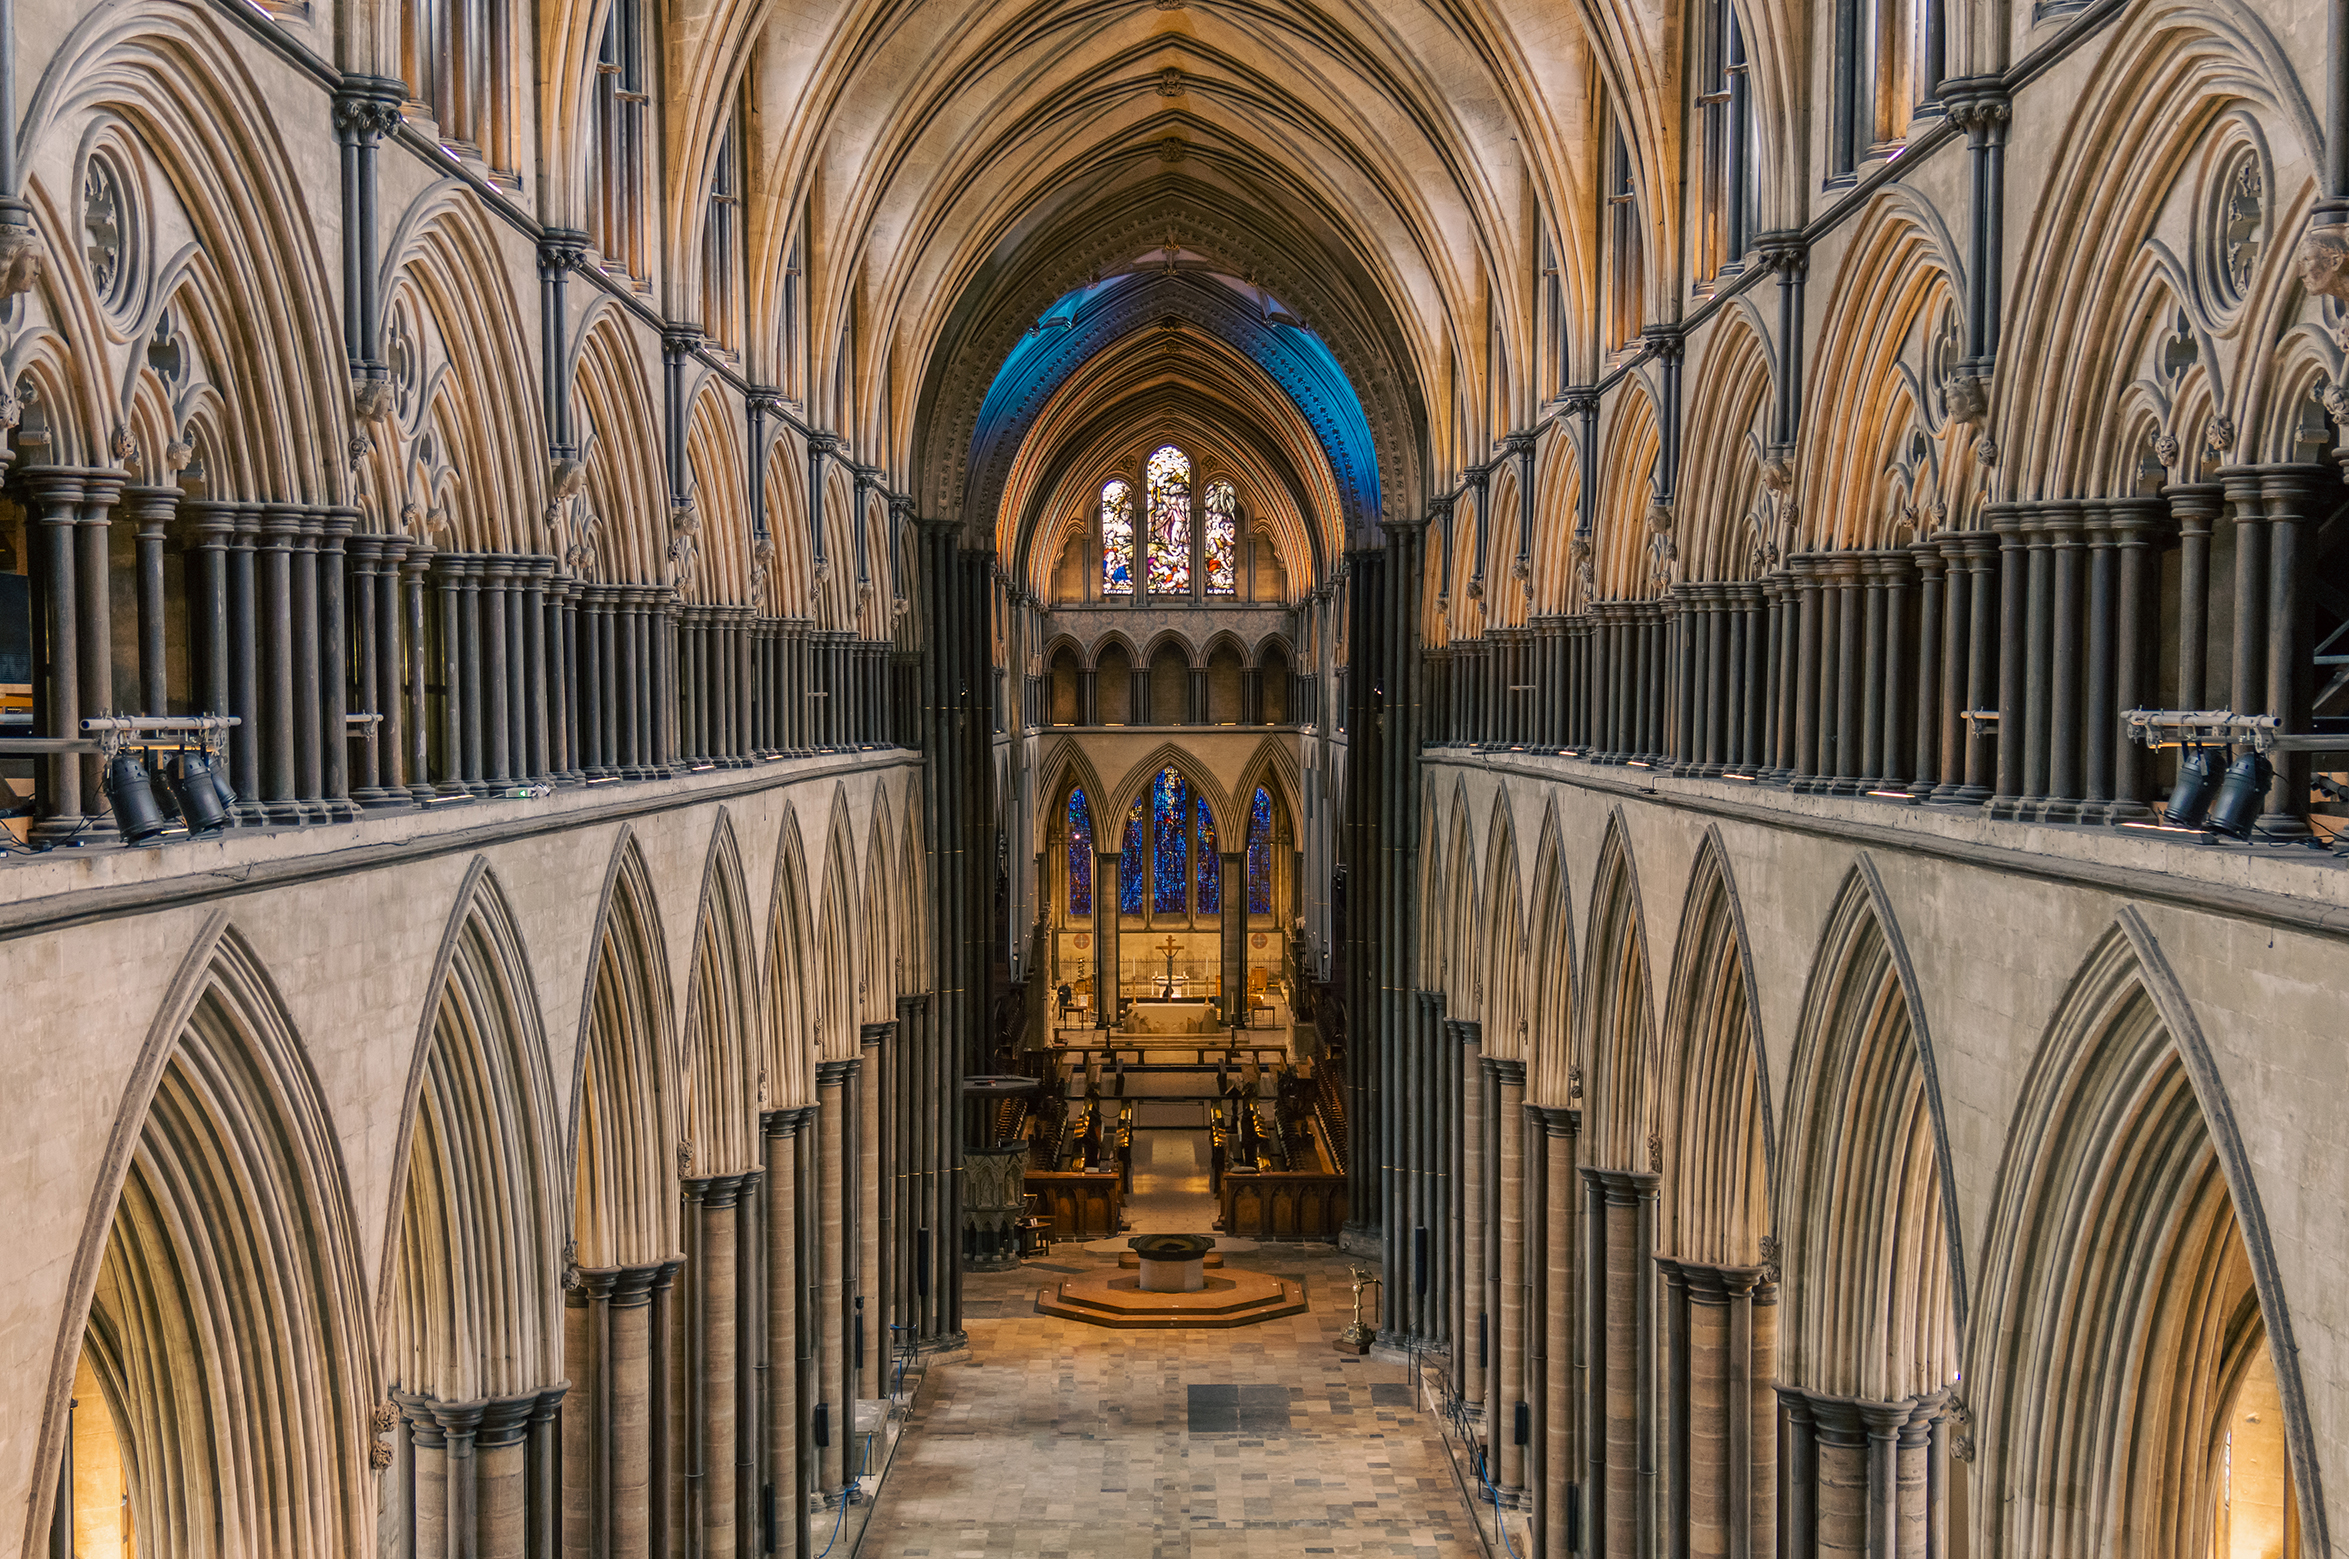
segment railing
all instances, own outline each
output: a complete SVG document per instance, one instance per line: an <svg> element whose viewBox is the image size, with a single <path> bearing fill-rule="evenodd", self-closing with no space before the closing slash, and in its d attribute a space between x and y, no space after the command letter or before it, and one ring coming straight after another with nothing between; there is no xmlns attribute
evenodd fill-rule
<svg viewBox="0 0 2349 1559"><path fill-rule="evenodd" d="M2312 774L2349 767L2349 680L2334 671L2342 615L2308 584L2349 564L2349 525L2316 523L2342 507L2341 483L2327 467L2273 466L2222 471L2220 482L2173 487L2159 497L1992 505L1981 529L1943 531L1901 548L1798 553L1755 580L1677 584L1654 598L1598 602L1575 616L1550 616L1431 650L1426 663L1425 744L1565 754L1597 763L1883 800L1981 806L1992 816L2049 822L2118 823L2151 819L2172 772L2126 736L2122 713L2135 708L2191 711L2231 692L2230 710L2271 719L2282 742L2258 826L2273 838L2307 834ZM2234 530L2230 581L2211 578L2211 535L2220 522ZM2228 642L2212 642L2213 591L2233 595ZM2166 583L2160 554L2174 547L2180 562Z"/></svg>
<svg viewBox="0 0 2349 1559"><path fill-rule="evenodd" d="M670 584L584 580L547 554L438 552L406 536L361 533L355 508L188 500L174 488L125 488L120 473L32 466L8 473L11 490L27 504L33 566L27 595L33 638L61 648L40 666L17 755L34 757L29 809L15 831L35 847L116 841L96 763L86 754L22 749L22 741L69 741L85 717L219 715L236 720L223 749L237 824L278 826L353 818L360 811L510 794L520 789L660 777L688 770L911 742L911 668L882 643L733 605L686 602ZM107 528L136 520L135 634L112 633ZM176 531L186 542L185 572L165 569L164 543ZM136 685L136 711L119 710L114 689Z"/></svg>

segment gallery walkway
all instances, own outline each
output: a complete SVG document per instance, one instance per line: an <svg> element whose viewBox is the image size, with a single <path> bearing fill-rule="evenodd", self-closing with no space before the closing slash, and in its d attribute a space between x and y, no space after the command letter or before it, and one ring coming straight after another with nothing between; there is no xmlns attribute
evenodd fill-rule
<svg viewBox="0 0 2349 1559"><path fill-rule="evenodd" d="M1295 1559L1295 1555L1478 1556L1483 1551L1438 1434L1438 1414L1415 1397L1398 1363L1341 1355L1331 1346L1353 1310L1346 1260L1327 1248L1233 1243L1222 1247L1235 1265L1303 1280L1313 1304L1307 1314L1228 1331L1119 1332L1035 1315L1035 1290L1063 1276L1113 1265L1124 1239L1062 1248L1016 1272L966 1278L967 1363L949 1357L931 1369L860 1548L866 1559Z"/></svg>

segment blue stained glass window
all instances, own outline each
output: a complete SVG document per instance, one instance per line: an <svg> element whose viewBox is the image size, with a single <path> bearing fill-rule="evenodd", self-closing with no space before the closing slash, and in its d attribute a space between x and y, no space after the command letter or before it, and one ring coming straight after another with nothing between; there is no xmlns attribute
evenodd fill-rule
<svg viewBox="0 0 2349 1559"><path fill-rule="evenodd" d="M1271 801L1267 790L1259 786L1252 799L1246 850L1247 910L1249 914L1270 914L1273 908L1272 863L1273 851Z"/></svg>
<svg viewBox="0 0 2349 1559"><path fill-rule="evenodd" d="M1143 908L1143 887L1145 879L1144 812L1142 802L1138 800L1129 812L1122 841L1119 871L1119 910L1122 915L1141 915Z"/></svg>
<svg viewBox="0 0 2349 1559"><path fill-rule="evenodd" d="M1222 865L1212 813L1205 797L1197 801L1198 881L1197 896L1197 911L1201 916L1221 914Z"/></svg>
<svg viewBox="0 0 2349 1559"><path fill-rule="evenodd" d="M1186 822L1191 798L1186 780L1171 767L1156 777L1151 786L1153 869L1152 905L1154 913L1180 915L1186 910L1189 882L1189 843Z"/></svg>
<svg viewBox="0 0 2349 1559"><path fill-rule="evenodd" d="M1094 842L1089 806L1081 788L1071 790L1068 803L1068 913L1072 916L1090 916L1093 911L1093 884Z"/></svg>

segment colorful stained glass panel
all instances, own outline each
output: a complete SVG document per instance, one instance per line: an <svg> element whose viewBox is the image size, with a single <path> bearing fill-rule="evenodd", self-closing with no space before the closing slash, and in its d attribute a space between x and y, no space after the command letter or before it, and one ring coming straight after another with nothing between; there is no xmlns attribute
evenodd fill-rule
<svg viewBox="0 0 2349 1559"><path fill-rule="evenodd" d="M1252 800L1246 852L1247 892L1247 911L1251 914L1270 914L1273 906L1272 871L1273 840L1270 797L1266 789L1258 787Z"/></svg>
<svg viewBox="0 0 2349 1559"><path fill-rule="evenodd" d="M1151 787L1153 873L1152 906L1154 913L1180 915L1186 910L1189 882L1189 839L1186 825L1191 797L1186 779L1170 767L1157 776Z"/></svg>
<svg viewBox="0 0 2349 1559"><path fill-rule="evenodd" d="M1191 581L1191 463L1181 450L1171 445L1159 448L1150 458L1145 469L1148 506L1147 588L1152 593L1188 593Z"/></svg>
<svg viewBox="0 0 2349 1559"><path fill-rule="evenodd" d="M1212 813L1206 799L1202 796L1196 803L1197 817L1198 881L1196 900L1198 914L1204 916L1221 914L1222 865Z"/></svg>
<svg viewBox="0 0 2349 1559"><path fill-rule="evenodd" d="M1238 509L1236 492L1231 483L1219 480L1209 485L1205 495L1205 519L1202 551L1205 589L1209 595L1231 595L1237 592L1236 570Z"/></svg>
<svg viewBox="0 0 2349 1559"><path fill-rule="evenodd" d="M1112 479L1101 489L1100 524L1103 553L1103 595L1108 596L1131 596L1135 587L1134 562L1135 543L1131 486L1122 479Z"/></svg>
<svg viewBox="0 0 2349 1559"><path fill-rule="evenodd" d="M1075 789L1070 792L1067 817L1068 839L1068 913L1072 916L1090 916L1093 912L1093 890L1094 840L1089 808L1083 790Z"/></svg>
<svg viewBox="0 0 2349 1559"><path fill-rule="evenodd" d="M1142 803L1138 800L1129 812L1123 837L1119 867L1119 912L1123 915L1140 915L1143 910L1144 886L1146 875L1144 812Z"/></svg>

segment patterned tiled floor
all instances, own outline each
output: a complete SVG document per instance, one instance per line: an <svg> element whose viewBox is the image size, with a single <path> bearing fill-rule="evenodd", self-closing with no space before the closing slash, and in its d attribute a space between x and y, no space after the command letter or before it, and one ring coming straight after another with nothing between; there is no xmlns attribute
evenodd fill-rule
<svg viewBox="0 0 2349 1559"><path fill-rule="evenodd" d="M1304 1281L1313 1307L1305 1314L1232 1331L1118 1332L1034 1315L1034 1291L1061 1273L1112 1266L1123 1240L1067 1246L1015 1273L966 1277L969 1356L941 1358L926 1379L913 1420L883 1485L860 1551L868 1559L1286 1559L1299 1555L1474 1556L1482 1550L1436 1431L1396 1364L1337 1354L1331 1343L1352 1316L1346 1259L1325 1246L1224 1244L1232 1264Z"/></svg>

